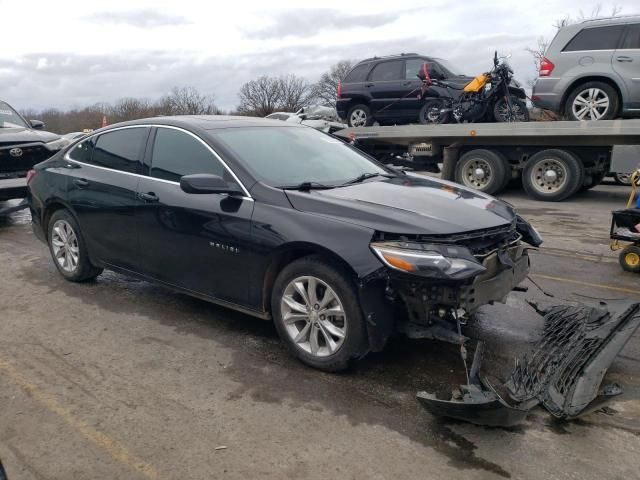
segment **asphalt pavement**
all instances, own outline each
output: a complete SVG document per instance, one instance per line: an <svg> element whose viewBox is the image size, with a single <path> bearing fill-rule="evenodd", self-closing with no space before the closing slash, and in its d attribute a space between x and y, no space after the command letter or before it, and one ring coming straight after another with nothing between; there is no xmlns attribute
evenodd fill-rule
<svg viewBox="0 0 640 480"><path fill-rule="evenodd" d="M53 266L46 247L31 232L28 212L22 210L0 220L0 456L10 480L126 478L169 479L323 478L365 479L432 478L499 479L636 479L640 470L640 342L636 334L610 368L606 381L622 383L625 393L607 408L571 422L555 421L544 409L534 409L524 424L508 429L483 427L432 417L415 400L416 390L446 392L464 382L464 371L455 345L395 338L384 352L367 357L346 374L327 374L309 369L290 357L281 345L272 324L109 271L90 284L74 284L64 281ZM600 298L640 298L640 276L622 271L607 244L611 210L625 206L627 188L606 184L561 203L533 202L515 188L502 195L540 230L546 242L532 257L532 280L559 301ZM490 340L488 367L504 368L540 334L541 322L526 301L550 299L527 280L528 292L512 292L506 305L485 307L468 329Z"/></svg>

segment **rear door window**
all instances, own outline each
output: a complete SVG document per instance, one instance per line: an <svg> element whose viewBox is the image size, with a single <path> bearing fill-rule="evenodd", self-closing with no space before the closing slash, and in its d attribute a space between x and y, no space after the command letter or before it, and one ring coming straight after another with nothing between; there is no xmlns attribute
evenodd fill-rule
<svg viewBox="0 0 640 480"><path fill-rule="evenodd" d="M86 163L90 163L93 150L94 146L95 139L92 137L81 142L71 149L68 155L73 160L80 162Z"/></svg>
<svg viewBox="0 0 640 480"><path fill-rule="evenodd" d="M620 48L623 49L640 49L640 24L632 24L628 26L625 38Z"/></svg>
<svg viewBox="0 0 640 480"><path fill-rule="evenodd" d="M392 81L401 80L404 78L403 65L404 63L401 59L396 61L389 61L378 64L373 70L370 76L370 81Z"/></svg>
<svg viewBox="0 0 640 480"><path fill-rule="evenodd" d="M136 128L128 128L105 133L98 137L93 152L90 163L94 165L130 173L139 173L140 160L142 156L144 145L146 141L149 129L148 127L138 127Z"/></svg>
<svg viewBox="0 0 640 480"><path fill-rule="evenodd" d="M219 159L199 140L191 135L179 130L164 128L158 128L154 143L151 163L150 176L155 178L178 182L181 176L195 174L214 174L229 180L229 175L225 175L226 169Z"/></svg>
<svg viewBox="0 0 640 480"><path fill-rule="evenodd" d="M621 24L601 27L586 28L580 31L577 35L573 37L565 47L563 51L567 52L576 51L603 50L613 50L617 48L620 38L625 26Z"/></svg>
<svg viewBox="0 0 640 480"><path fill-rule="evenodd" d="M352 83L361 82L365 81L368 71L369 73L370 64L362 64L364 65L359 65L352 69L342 82L347 83Z"/></svg>

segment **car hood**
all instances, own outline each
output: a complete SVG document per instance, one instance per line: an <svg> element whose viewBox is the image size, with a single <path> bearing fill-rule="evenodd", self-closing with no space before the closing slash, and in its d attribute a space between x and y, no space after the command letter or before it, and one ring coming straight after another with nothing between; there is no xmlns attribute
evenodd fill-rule
<svg viewBox="0 0 640 480"><path fill-rule="evenodd" d="M41 142L46 143L60 138L60 136L50 132L31 129L23 127L17 128L0 128L0 143L4 144L11 143L19 144L35 142Z"/></svg>
<svg viewBox="0 0 640 480"><path fill-rule="evenodd" d="M389 233L423 235L443 235L467 232L509 225L515 221L516 215L515 210L509 205L490 196L465 188L453 183L413 174L382 180L374 180L339 188L306 192L287 190L286 193L293 207L298 210L330 217Z"/></svg>

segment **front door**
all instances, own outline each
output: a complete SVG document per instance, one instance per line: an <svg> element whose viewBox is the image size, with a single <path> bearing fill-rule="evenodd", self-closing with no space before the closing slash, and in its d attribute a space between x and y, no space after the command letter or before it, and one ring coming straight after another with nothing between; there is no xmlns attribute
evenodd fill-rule
<svg viewBox="0 0 640 480"><path fill-rule="evenodd" d="M627 25L625 37L622 42L620 48L615 51L612 64L616 72L622 79L626 88L627 94L623 100L623 109L634 112L640 112L640 23Z"/></svg>
<svg viewBox="0 0 640 480"><path fill-rule="evenodd" d="M191 174L202 173L219 175L230 182L236 181L228 169L206 144L196 136L182 129L165 127L158 127L154 133L152 151L145 161L148 168L147 175L139 181L136 214L141 248L140 255L143 273L163 282L233 303L246 304L248 296L251 220L254 205L252 198L231 196L223 194L187 194L179 186L180 177Z"/></svg>
<svg viewBox="0 0 640 480"><path fill-rule="evenodd" d="M102 134L83 141L68 153L70 160L68 172L69 177L67 197L76 216L92 259L135 271L138 251L136 225L134 214L141 162L150 127L127 127Z"/></svg>

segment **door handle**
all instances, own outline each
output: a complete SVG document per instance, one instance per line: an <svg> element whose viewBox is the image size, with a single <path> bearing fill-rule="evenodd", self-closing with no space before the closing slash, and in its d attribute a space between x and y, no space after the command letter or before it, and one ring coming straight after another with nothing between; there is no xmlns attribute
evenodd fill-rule
<svg viewBox="0 0 640 480"><path fill-rule="evenodd" d="M155 202L159 201L159 197L152 192L147 192L149 193L139 193L137 194L138 198L146 202Z"/></svg>
<svg viewBox="0 0 640 480"><path fill-rule="evenodd" d="M411 81L407 81L402 84L403 86L407 86L412 85L412 82Z"/></svg>
<svg viewBox="0 0 640 480"><path fill-rule="evenodd" d="M83 188L89 186L89 181L85 180L87 179L79 178L75 178L73 181L74 184L81 188Z"/></svg>
<svg viewBox="0 0 640 480"><path fill-rule="evenodd" d="M615 59L619 62L632 62L633 60L631 57L627 56L619 56Z"/></svg>
<svg viewBox="0 0 640 480"><path fill-rule="evenodd" d="M372 83L368 83L364 85L366 86L364 87L371 87L375 85Z"/></svg>

